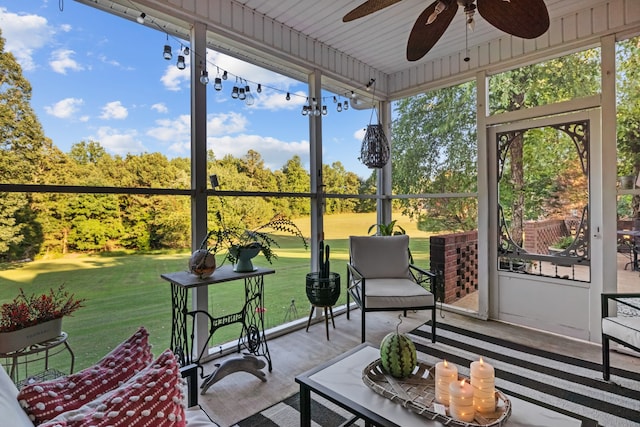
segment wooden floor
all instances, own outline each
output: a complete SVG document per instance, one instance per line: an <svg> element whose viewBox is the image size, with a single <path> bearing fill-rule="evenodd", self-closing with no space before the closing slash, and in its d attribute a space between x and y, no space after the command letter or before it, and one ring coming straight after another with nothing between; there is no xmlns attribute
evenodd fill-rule
<svg viewBox="0 0 640 427"><path fill-rule="evenodd" d="M295 376L359 344L360 310L354 310L349 321L343 313L335 317L336 329L330 328L330 340L326 339L324 322L312 324L307 333L303 323L301 329L268 340L268 346L273 360L273 371L267 374L267 382L262 382L251 374L240 372L230 375L213 385L205 395L199 396L201 404L214 420L224 427L230 425L276 403L298 391L298 387L294 380ZM597 344L572 339L500 322L479 320L449 312L438 312L438 322L447 323L532 346L601 363L601 347ZM367 317L368 330L367 341L378 344L387 333L394 330L398 321L397 313L370 313ZM612 352L612 365L640 373L640 358ZM409 313L400 326L400 332L408 332L428 320L429 312ZM205 373L211 372L216 368L212 365L223 359L205 364ZM238 357L234 354L226 357Z"/></svg>

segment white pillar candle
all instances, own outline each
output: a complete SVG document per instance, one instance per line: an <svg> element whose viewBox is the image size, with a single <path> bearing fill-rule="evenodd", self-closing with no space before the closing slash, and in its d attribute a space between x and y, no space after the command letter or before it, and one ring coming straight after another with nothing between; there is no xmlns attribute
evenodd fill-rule
<svg viewBox="0 0 640 427"><path fill-rule="evenodd" d="M452 382L457 382L458 378L458 371L456 366L445 361L441 362L438 362L435 367L435 394L437 402L445 405L449 405L449 387Z"/></svg>
<svg viewBox="0 0 640 427"><path fill-rule="evenodd" d="M495 372L493 366L485 362L480 357L480 360L471 363L470 372L471 384L473 388L474 396L474 408L476 412L483 413L487 413L494 412L496 403L495 398Z"/></svg>
<svg viewBox="0 0 640 427"><path fill-rule="evenodd" d="M458 381L451 383L449 391L450 397L449 413L451 417L457 420L468 422L474 421L475 415L473 400L473 387L464 379L458 383Z"/></svg>

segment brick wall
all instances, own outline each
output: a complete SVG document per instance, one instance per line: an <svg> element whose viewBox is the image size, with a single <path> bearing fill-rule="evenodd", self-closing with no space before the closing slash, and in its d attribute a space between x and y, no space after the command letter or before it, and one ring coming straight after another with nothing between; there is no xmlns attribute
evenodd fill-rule
<svg viewBox="0 0 640 427"><path fill-rule="evenodd" d="M468 294L477 291L478 285L477 258L477 231L464 232L430 237L430 262L431 270L439 273L444 284L444 302L449 304Z"/></svg>
<svg viewBox="0 0 640 427"><path fill-rule="evenodd" d="M551 246L562 237L570 235L570 232L566 222L562 218L542 221L529 221L525 223L524 232L525 237L524 248L528 253L548 254L548 247Z"/></svg>

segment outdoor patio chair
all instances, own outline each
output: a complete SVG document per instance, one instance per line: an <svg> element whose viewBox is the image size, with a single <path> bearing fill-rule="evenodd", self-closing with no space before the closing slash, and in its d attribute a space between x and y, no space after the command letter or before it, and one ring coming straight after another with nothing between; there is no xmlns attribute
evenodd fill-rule
<svg viewBox="0 0 640 427"><path fill-rule="evenodd" d="M627 348L640 352L640 293L603 293L601 296L602 320L602 360L603 378L608 381L610 377L610 341L616 342ZM609 303L615 301L620 306L617 313L613 314L609 313Z"/></svg>
<svg viewBox="0 0 640 427"><path fill-rule="evenodd" d="M397 235L393 236L350 236L349 241L350 258L347 267L347 319L349 319L351 298L362 310L361 321L361 341L366 342L366 313L376 311L403 311L405 318L408 310L431 310L431 328L432 342L436 342L436 299L434 294L436 274L420 268L410 263L409 244L409 235Z"/></svg>

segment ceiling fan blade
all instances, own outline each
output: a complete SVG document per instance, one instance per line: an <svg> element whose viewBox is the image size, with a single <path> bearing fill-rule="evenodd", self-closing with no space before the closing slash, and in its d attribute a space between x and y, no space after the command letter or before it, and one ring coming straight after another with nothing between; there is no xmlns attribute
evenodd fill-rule
<svg viewBox="0 0 640 427"><path fill-rule="evenodd" d="M422 58L436 43L447 29L458 9L458 4L454 1L441 0L440 3L449 5L444 10L439 13L433 22L427 24L429 17L434 13L438 0L425 9L416 21L410 33L407 45L406 56L409 61L416 61Z"/></svg>
<svg viewBox="0 0 640 427"><path fill-rule="evenodd" d="M349 12L342 18L343 22L348 22L365 16L381 10L398 2L402 0L368 0L366 1Z"/></svg>
<svg viewBox="0 0 640 427"><path fill-rule="evenodd" d="M487 21L497 28L507 33L521 38L530 39L538 37L543 34L548 30L550 23L549 13L543 0L477 0L477 6L479 14Z"/></svg>

